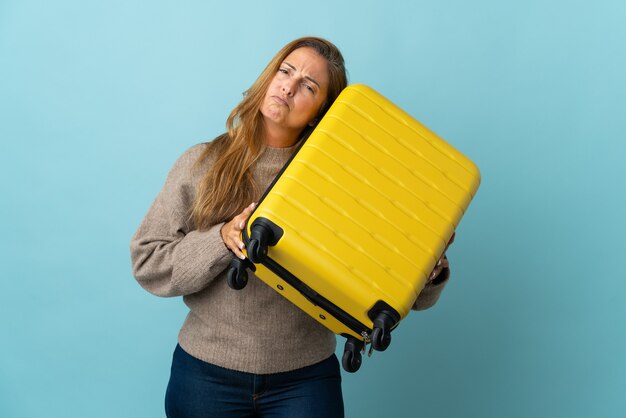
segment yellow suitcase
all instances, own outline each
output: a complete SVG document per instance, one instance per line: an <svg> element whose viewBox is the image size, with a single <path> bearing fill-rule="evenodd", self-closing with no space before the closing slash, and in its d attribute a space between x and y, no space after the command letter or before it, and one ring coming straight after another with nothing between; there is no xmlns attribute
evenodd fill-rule
<svg viewBox="0 0 626 418"><path fill-rule="evenodd" d="M361 366L361 353L367 344L381 352L390 344L390 332L409 312L479 186L480 174L475 164L449 144L374 90L364 85L351 85L343 91L307 140L303 143L266 192L249 219L243 233L249 260L234 259L228 275L229 286L240 290L247 282L246 268L252 269L259 278L335 333L348 338L342 361L344 369L353 373Z"/></svg>

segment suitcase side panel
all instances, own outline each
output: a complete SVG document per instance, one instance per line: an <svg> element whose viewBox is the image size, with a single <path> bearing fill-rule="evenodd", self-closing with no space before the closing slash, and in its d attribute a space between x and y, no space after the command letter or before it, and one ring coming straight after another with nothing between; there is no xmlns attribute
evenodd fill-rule
<svg viewBox="0 0 626 418"><path fill-rule="evenodd" d="M286 231L276 247L270 247L270 256L321 294L330 299L360 321L372 327L366 312L380 299L388 303L403 317L407 314L463 214L478 186L479 174L473 163L444 141L374 91L364 86L351 86L343 92L272 188L271 197L260 202L248 224L260 216L270 219ZM311 303L305 298L297 304L315 318L320 314L302 306Z"/></svg>
<svg viewBox="0 0 626 418"><path fill-rule="evenodd" d="M257 265L256 276L279 293L304 311L310 316L329 329L337 335L351 335L358 339L362 338L361 336L336 318L330 313L306 298L303 294L263 265Z"/></svg>
<svg viewBox="0 0 626 418"><path fill-rule="evenodd" d="M456 182L462 187L466 188L472 198L480 185L480 172L476 164L462 153L407 113L374 90L367 86L356 84L347 89L344 102L348 104L358 102L361 114L376 114L379 121L384 121L388 117L387 122L381 122L397 129L397 139L414 153L426 161L432 162L433 166L438 167L444 175ZM410 130L414 134L401 134L402 126ZM355 97L360 95L361 101ZM426 142L430 146L423 146Z"/></svg>

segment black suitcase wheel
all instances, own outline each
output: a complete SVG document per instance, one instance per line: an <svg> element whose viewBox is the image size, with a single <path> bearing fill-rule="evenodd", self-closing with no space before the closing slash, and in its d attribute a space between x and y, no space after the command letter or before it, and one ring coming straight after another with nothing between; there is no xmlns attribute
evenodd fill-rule
<svg viewBox="0 0 626 418"><path fill-rule="evenodd" d="M372 347L378 351L382 351L386 350L389 346L391 341L391 335L389 331L386 331L382 328L375 327L372 332L371 339Z"/></svg>
<svg viewBox="0 0 626 418"><path fill-rule="evenodd" d="M247 245L248 258L254 263L262 263L265 259L267 254L268 240L273 232L262 223L260 224L253 224L251 230L250 239Z"/></svg>
<svg viewBox="0 0 626 418"><path fill-rule="evenodd" d="M364 342L355 338L350 336L347 340L345 344L344 353L342 357L342 365L345 371L352 373L356 372L360 368L362 361L362 356L361 351L364 345Z"/></svg>
<svg viewBox="0 0 626 418"><path fill-rule="evenodd" d="M267 244L265 244L266 240L262 239L252 238L249 242L247 248L248 256L250 260L254 263L261 263L265 258L267 254Z"/></svg>
<svg viewBox="0 0 626 418"><path fill-rule="evenodd" d="M227 276L227 282L230 288L236 290L240 290L244 288L247 284L248 280L248 275L245 268L244 264L241 260L237 259L232 259L230 267Z"/></svg>
<svg viewBox="0 0 626 418"><path fill-rule="evenodd" d="M389 347L391 340L391 330L396 322L391 314L386 311L381 311L376 317L373 322L373 328L371 336L372 348L378 351L384 351Z"/></svg>
<svg viewBox="0 0 626 418"><path fill-rule="evenodd" d="M268 252L268 247L276 245L285 232L279 227L268 219L261 217L255 219L250 228L250 237L246 246L249 260L253 263L257 264L262 263L266 260Z"/></svg>
<svg viewBox="0 0 626 418"><path fill-rule="evenodd" d="M355 352L348 350L344 352L342 359L342 365L344 369L348 372L352 373L356 372L360 368L362 360L362 356L360 352Z"/></svg>

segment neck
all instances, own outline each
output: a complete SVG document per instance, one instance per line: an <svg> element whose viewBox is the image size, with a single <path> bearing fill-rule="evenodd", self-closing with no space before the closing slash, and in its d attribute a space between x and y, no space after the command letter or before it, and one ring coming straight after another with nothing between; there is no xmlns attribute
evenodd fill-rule
<svg viewBox="0 0 626 418"><path fill-rule="evenodd" d="M293 146L297 142L300 132L293 131L289 130L281 129L271 125L272 124L265 123L264 130L265 144L270 147L277 148L284 148Z"/></svg>

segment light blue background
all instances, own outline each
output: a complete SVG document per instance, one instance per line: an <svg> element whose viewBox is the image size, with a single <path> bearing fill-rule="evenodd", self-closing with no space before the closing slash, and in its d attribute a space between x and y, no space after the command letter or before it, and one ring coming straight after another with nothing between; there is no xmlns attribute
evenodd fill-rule
<svg viewBox="0 0 626 418"><path fill-rule="evenodd" d="M454 277L435 309L411 315L396 332L390 350L373 355L356 375L343 375L347 417L623 417L626 412L626 271L624 262L626 153L626 9L624 1L356 1L278 2L2 0L0 6L0 417L159 417L177 333L186 311L181 299L159 299L140 289L130 274L128 242L177 156L189 146L221 134L227 115L275 52L292 38L312 34L329 38L343 50L352 81L370 84L473 158L482 170L483 184L457 232L457 241L449 251Z"/></svg>

